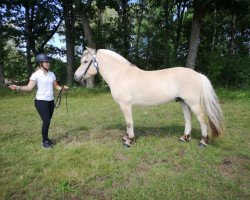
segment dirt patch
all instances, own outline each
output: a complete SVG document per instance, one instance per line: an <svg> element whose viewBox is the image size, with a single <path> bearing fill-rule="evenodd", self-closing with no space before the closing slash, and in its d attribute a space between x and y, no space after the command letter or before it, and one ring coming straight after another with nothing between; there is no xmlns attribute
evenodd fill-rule
<svg viewBox="0 0 250 200"><path fill-rule="evenodd" d="M84 193L86 197L86 200L87 199L91 197L95 199L99 199L106 200L111 198L107 195L109 194L106 194L104 190L89 190ZM85 198L85 197L83 198L84 200Z"/></svg>
<svg viewBox="0 0 250 200"><path fill-rule="evenodd" d="M26 192L24 191L16 191L11 194L11 199L18 199L23 200L21 199L26 199Z"/></svg>
<svg viewBox="0 0 250 200"><path fill-rule="evenodd" d="M113 131L104 131L104 132L93 135L93 137L94 139L106 141L107 140L122 140L123 136L124 136L124 132L117 130Z"/></svg>
<svg viewBox="0 0 250 200"><path fill-rule="evenodd" d="M220 166L221 169L224 174L225 175L231 178L234 178L236 174L234 173L237 171L241 171L242 174L244 174L248 171L246 167L244 166L250 165L250 159L246 157L238 156L233 156L224 159L222 164Z"/></svg>
<svg viewBox="0 0 250 200"><path fill-rule="evenodd" d="M97 132L85 131L83 135L83 133L70 131L55 138L52 142L56 144L62 141L67 143L84 142L92 140L95 140L99 142L103 143L107 141L114 140L118 140L122 141L122 137L124 136L124 132L117 130L113 131L109 131Z"/></svg>
<svg viewBox="0 0 250 200"><path fill-rule="evenodd" d="M128 161L129 159L130 158L120 153L117 154L113 156L115 157L113 157L114 161Z"/></svg>

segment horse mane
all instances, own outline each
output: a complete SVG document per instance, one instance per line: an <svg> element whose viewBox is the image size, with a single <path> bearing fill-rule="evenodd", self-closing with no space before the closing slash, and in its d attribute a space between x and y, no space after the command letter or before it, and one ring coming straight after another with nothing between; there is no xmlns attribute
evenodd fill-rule
<svg viewBox="0 0 250 200"><path fill-rule="evenodd" d="M123 57L117 53L113 51L105 49L103 49L105 52L106 53L112 57L113 58L117 60L122 63L126 64L134 66L133 65L133 64Z"/></svg>

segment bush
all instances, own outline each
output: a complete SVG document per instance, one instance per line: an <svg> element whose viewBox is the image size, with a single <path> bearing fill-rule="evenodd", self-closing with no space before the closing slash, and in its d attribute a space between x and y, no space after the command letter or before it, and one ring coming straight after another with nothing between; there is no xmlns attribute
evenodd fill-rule
<svg viewBox="0 0 250 200"><path fill-rule="evenodd" d="M226 87L239 88L246 88L250 86L250 67L249 69L250 64L250 60L249 56L239 55L227 55L223 56L216 54L212 54L212 55L204 57L199 60L200 62L200 69L203 73L207 75L212 82L218 86Z"/></svg>

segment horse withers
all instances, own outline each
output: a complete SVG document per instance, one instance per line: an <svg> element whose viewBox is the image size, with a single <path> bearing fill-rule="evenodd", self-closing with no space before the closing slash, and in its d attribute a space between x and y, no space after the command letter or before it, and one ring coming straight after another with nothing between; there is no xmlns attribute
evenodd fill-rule
<svg viewBox="0 0 250 200"><path fill-rule="evenodd" d="M119 104L126 120L127 132L123 138L124 142L124 145L130 147L134 138L134 126L132 114L132 105L147 106L152 106L166 103L172 100L176 99L180 102L184 116L185 124L184 135L180 137L179 141L187 142L191 140L191 111L195 114L200 124L202 136L198 146L204 147L207 146L209 137L216 137L223 133L223 116L218 99L212 86L208 78L205 76L189 68L179 67L153 71L145 71L140 69L118 54L110 50L104 49L95 50L87 47L82 56L81 60L81 64L75 73L74 77L76 81L81 81L89 77L93 76L99 72L110 88L113 99Z"/></svg>

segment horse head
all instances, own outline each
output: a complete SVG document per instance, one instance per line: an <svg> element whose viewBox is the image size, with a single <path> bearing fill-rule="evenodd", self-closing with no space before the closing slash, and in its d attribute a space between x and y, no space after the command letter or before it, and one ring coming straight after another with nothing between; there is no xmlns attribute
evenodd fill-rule
<svg viewBox="0 0 250 200"><path fill-rule="evenodd" d="M96 56L97 52L96 50L88 47L86 47L86 51L85 49L81 58L81 63L77 70L76 71L74 75L74 79L77 81L82 81L90 77L96 75L94 74L98 73L99 67L98 69L98 64L96 60Z"/></svg>

